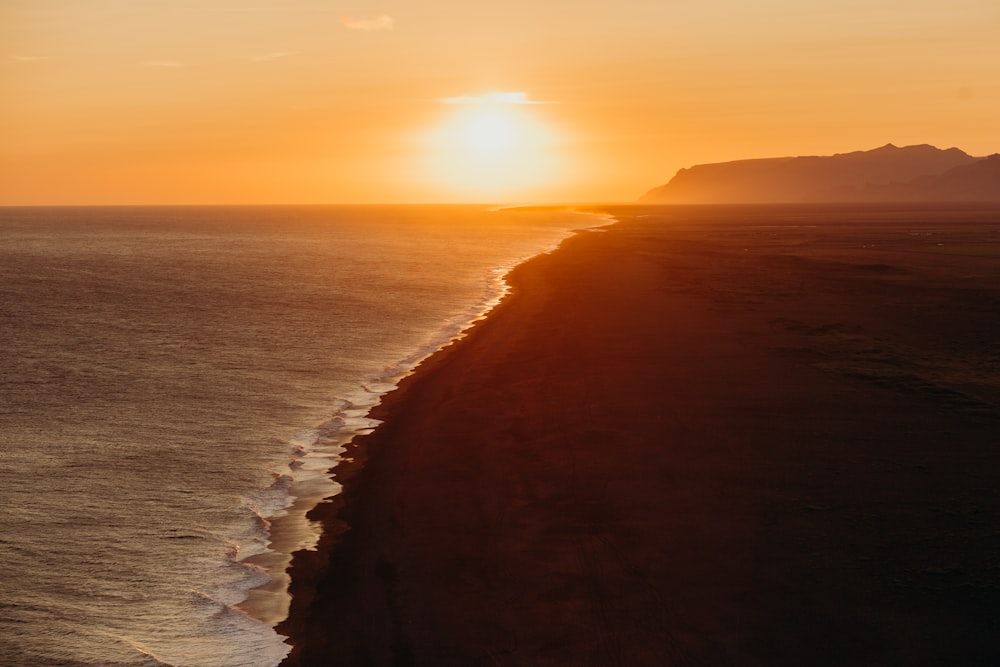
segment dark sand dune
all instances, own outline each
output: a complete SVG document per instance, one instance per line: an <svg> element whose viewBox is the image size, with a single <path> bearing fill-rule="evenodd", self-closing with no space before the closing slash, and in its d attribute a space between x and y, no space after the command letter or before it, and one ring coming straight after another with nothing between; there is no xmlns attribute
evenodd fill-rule
<svg viewBox="0 0 1000 667"><path fill-rule="evenodd" d="M386 423L351 450L358 464L341 471L347 492L317 512L330 531L319 553L301 554L294 567L295 608L285 627L297 645L288 665L1000 665L1000 236L1000 210L785 207L635 208L616 210L622 222L604 233L584 233L512 273L515 294L465 339L428 361L379 411Z"/></svg>

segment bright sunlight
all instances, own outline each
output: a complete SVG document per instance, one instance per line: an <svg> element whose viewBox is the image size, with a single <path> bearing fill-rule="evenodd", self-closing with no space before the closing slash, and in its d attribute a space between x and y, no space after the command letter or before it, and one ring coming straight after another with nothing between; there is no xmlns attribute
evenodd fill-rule
<svg viewBox="0 0 1000 667"><path fill-rule="evenodd" d="M530 101L524 93L497 92L474 96L447 98L441 101L453 109L425 135L426 178L457 196L469 199L492 200L529 197L532 193L559 177L556 133L539 118L538 106L546 103Z"/></svg>

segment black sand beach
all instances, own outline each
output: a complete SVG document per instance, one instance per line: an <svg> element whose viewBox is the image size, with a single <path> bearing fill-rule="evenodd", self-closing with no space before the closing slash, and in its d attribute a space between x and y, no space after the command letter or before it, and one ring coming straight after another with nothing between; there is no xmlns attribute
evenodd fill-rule
<svg viewBox="0 0 1000 667"><path fill-rule="evenodd" d="M377 409L383 424L349 451L354 461L336 470L346 492L314 511L328 530L318 552L299 553L293 565L293 610L281 629L295 645L286 665L1000 665L1000 240L1000 210L760 206L756 207L625 207L611 211L622 221L605 232L579 234L556 252L521 264L509 278L515 292L467 337L431 358Z"/></svg>

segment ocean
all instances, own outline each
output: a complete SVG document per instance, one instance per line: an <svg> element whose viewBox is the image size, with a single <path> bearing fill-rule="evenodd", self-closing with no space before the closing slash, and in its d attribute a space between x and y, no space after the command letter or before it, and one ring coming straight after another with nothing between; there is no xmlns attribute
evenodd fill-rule
<svg viewBox="0 0 1000 667"><path fill-rule="evenodd" d="M489 209L471 206L317 207L112 207L0 209L0 600L0 665L59 665L224 667L277 665L290 649L273 628L288 612L286 568L292 551L314 547L319 530L304 514L339 489L327 473L348 439L377 425L365 413L407 372L492 307L504 293L503 274L521 260L554 247L573 230L607 223L599 217L565 210Z"/></svg>

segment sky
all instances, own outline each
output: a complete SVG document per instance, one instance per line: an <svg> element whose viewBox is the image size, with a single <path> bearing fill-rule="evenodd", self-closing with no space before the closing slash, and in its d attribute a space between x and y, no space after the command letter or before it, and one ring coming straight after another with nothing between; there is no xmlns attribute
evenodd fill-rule
<svg viewBox="0 0 1000 667"><path fill-rule="evenodd" d="M1000 4L994 0L712 0L476 0L0 0L0 204L312 204L490 202L628 202L668 180L678 169L696 164L757 157L827 154L922 142L984 156L1000 151Z"/></svg>

